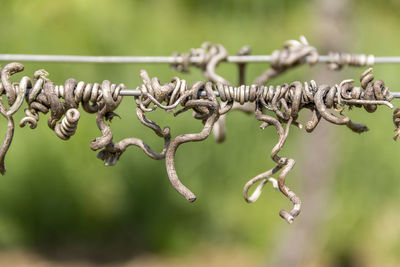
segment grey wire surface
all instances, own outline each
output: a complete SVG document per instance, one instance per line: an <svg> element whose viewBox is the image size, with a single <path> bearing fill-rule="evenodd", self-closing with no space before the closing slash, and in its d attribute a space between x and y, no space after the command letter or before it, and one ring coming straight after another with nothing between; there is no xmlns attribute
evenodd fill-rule
<svg viewBox="0 0 400 267"><path fill-rule="evenodd" d="M41 55L7 54L0 54L0 61L14 61L37 62L57 62L80 63L171 63L182 63L182 57L160 56L87 56L65 55ZM272 56L268 55L250 55L246 56L228 56L226 62L237 63L242 63L249 62L255 63L270 62ZM375 57L374 61L376 64L385 63L400 63L400 57ZM325 63L329 61L329 57L327 55L319 56L318 62ZM195 63L200 61L200 58L196 57L191 57L189 62Z"/></svg>
<svg viewBox="0 0 400 267"><path fill-rule="evenodd" d="M125 89L120 91L120 95L125 96L139 96L141 95L141 91L137 89ZM394 98L400 98L400 92L391 92ZM214 91L215 95L218 96L219 96L219 92L218 91ZM205 93L206 92L202 91L202 95L205 95Z"/></svg>

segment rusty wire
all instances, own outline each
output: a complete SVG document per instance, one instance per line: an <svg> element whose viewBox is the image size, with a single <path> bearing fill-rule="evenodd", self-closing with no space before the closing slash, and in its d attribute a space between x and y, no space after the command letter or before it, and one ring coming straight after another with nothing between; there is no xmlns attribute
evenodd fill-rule
<svg viewBox="0 0 400 267"><path fill-rule="evenodd" d="M217 65L227 59L228 54L224 46L206 43L186 54L177 54L173 56L183 58L182 63L172 65L177 71L188 72L191 65L201 69L207 81L199 81L190 86L182 79L175 77L168 83L163 84L156 78L150 78L146 71L140 71L142 83L137 89L141 95L135 95L136 114L140 122L154 131L156 135L165 141L161 152L155 152L141 139L130 137L114 143L111 127L107 122L118 115L114 112L122 100L122 92L127 91L123 84L112 84L107 80L100 83L87 83L68 79L63 86L55 86L44 69L35 72L32 79L26 76L18 82L10 81L13 75L23 70L23 65L19 63L9 63L1 71L0 95L6 94L8 107L0 100L0 114L7 119L7 129L6 136L0 148L0 173L5 174L4 159L13 139L14 127L13 115L19 110L25 100L29 106L25 111L26 116L20 121L21 128L28 124L32 129L36 128L40 113L50 113L48 125L60 139L66 140L75 134L80 116L78 107L81 103L85 112L96 113L96 122L101 134L90 143L90 148L98 152L97 157L104 161L105 166L114 165L129 146L137 146L151 158L158 160L165 159L168 176L173 187L190 202L197 200L195 194L184 185L179 178L175 166L175 154L180 145L189 142L198 142L207 138L213 129L217 141L223 141L225 137L225 116L230 110L238 109L254 115L257 120L261 122L261 130L272 125L276 130L279 139L270 154L275 166L249 180L243 188L244 199L251 204L258 199L265 184L269 182L292 202L293 206L290 211L282 210L279 215L291 224L301 211L301 200L285 185L285 179L295 164L295 159L278 155L284 145L292 125L303 128L302 124L297 121L299 112L304 108L311 110L312 116L305 124L305 130L309 132L313 131L321 119L339 125L345 125L354 132L361 133L369 130L365 125L351 121L349 117L342 115L346 107L363 107L368 112L374 112L379 104L394 108L390 102L394 97L382 81L374 81L371 67L361 74L360 81L361 87L353 86L353 80L345 80L334 86L319 85L314 81L302 83L298 81L276 86L268 86L264 84L289 69L302 64L315 64L319 58L315 48L309 45L305 38L301 36L300 41L287 41L282 50L275 51L272 56L271 66L256 79L253 85L244 86L246 62L238 62L239 86L235 87L228 81L216 73ZM195 119L201 120L204 125L199 133L183 134L172 138L169 126L163 128L146 117L146 113L152 112L157 108L172 112L176 115L191 110ZM362 66L373 64L373 58L363 55L331 54L330 69L337 70L345 65ZM397 108L393 114L393 121L396 128L395 140L400 136L400 112ZM236 55L250 55L249 47L243 47ZM249 195L250 189L256 185L256 189ZM193 64L192 57L200 59ZM278 179L271 177L279 172Z"/></svg>

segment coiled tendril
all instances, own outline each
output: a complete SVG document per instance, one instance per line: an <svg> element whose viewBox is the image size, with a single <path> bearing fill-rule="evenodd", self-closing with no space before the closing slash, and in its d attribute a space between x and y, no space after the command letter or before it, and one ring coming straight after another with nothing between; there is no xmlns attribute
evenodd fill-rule
<svg viewBox="0 0 400 267"><path fill-rule="evenodd" d="M261 84L233 87L223 79L214 85L210 82L197 82L190 86L185 81L175 77L169 83L163 84L156 78L150 78L146 71L142 70L140 74L143 84L137 88L141 91L141 96L135 98L137 117L142 124L154 131L156 135L164 139L164 147L160 153L156 153L142 140L132 137L114 143L111 129L107 121L118 115L113 112L119 105L122 99L120 92L126 86L113 84L106 80L100 84L94 83L77 82L73 79L68 79L63 86L55 86L49 79L46 70L39 70L35 72L32 80L25 76L18 82L11 82L11 76L23 70L23 64L12 63L5 66L1 71L0 95L6 94L8 107L0 100L0 114L7 119L7 129L6 136L0 149L0 173L5 173L4 158L13 138L14 126L13 115L21 108L24 98L28 105L25 111L26 116L20 122L21 128L28 124L32 129L36 127L41 113L49 113L48 126L63 140L69 139L76 131L80 115L77 109L80 103L87 113L96 113L96 123L102 134L90 143L91 150L100 150L97 157L104 161L105 165L114 165L128 146L137 146L153 159L165 159L168 176L174 188L190 202L195 201L196 197L179 179L175 166L175 154L180 145L189 142L197 142L206 139L219 118L233 109L235 104L242 105L250 103L256 119L262 123L260 127L274 126L278 135L278 141L269 154L276 165L272 168L248 181L244 188L244 199L250 203L256 201L260 195L265 184L269 181L294 204L290 211L282 210L279 215L290 223L298 216L301 210L301 200L285 185L285 179L295 164L296 160L278 155L286 140L291 125L303 127L297 120L300 111L305 108L311 110L312 114L310 120L306 122L305 129L311 133L322 118L334 124L345 125L355 132L359 133L369 130L365 125L352 122L348 116L340 116L332 112L342 113L346 107L362 107L368 112L374 112L379 104L392 108L390 101L394 98L382 80L373 81L372 68L367 69L360 77L361 87L353 86L353 80L345 80L335 86L319 85L313 81L306 83L296 82L275 86L265 86ZM158 108L174 112L175 116L189 110L193 110L194 118L201 120L204 126L201 132L179 135L172 139L169 127L161 128L157 123L147 119L145 114ZM397 108L393 115L393 122L399 130L400 113ZM249 197L249 189L258 183L256 190ZM308 56L315 51L306 49ZM277 180L271 176L279 172ZM286 48L298 45L296 42ZM294 62L301 61L298 57ZM220 101L216 100L219 94Z"/></svg>
<svg viewBox="0 0 400 267"><path fill-rule="evenodd" d="M175 167L175 154L178 147L184 143L204 140L209 134L218 117L230 111L234 103L256 103L254 112L256 119L262 122L261 127L274 126L278 135L278 141L272 150L270 156L277 166L251 179L244 187L244 197L247 202L254 202L260 195L263 187L269 180L294 204L291 211L282 210L279 215L290 224L301 211L301 200L285 184L286 177L295 164L295 160L277 155L285 144L291 124L302 127L296 120L301 109L306 108L312 111L311 119L306 123L306 131L311 132L322 118L334 124L345 125L355 132L360 133L369 129L364 125L352 122L349 117L333 115L329 110L333 109L341 113L345 106L352 107L364 107L369 113L376 110L377 105L385 105L392 108L391 101L393 97L382 81L373 81L372 69L368 69L360 76L361 87L352 86L353 80L345 80L335 86L317 85L314 81L302 83L298 82L276 86L270 86L256 85L235 87L224 84L217 84L216 88L222 102L227 104L222 107L216 99L216 95L210 83L197 82L190 88L184 80L173 78L170 83L162 85L157 78L150 79L145 71L141 72L143 83L139 88L143 95L136 99L139 109L143 112L150 112L157 108L167 110L175 110L180 104L183 108L175 112L175 115L190 109L194 110L194 117L203 120L204 128L200 133L178 135L166 148L166 167L169 178L174 188L191 202L197 198L178 178ZM252 195L248 196L249 189L256 183L260 183ZM277 181L270 176L280 171ZM273 113L276 117L263 113L268 110ZM206 96L201 95L199 90L206 90ZM281 126L286 122L286 127Z"/></svg>
<svg viewBox="0 0 400 267"><path fill-rule="evenodd" d="M329 52L328 56L329 58L328 67L332 70L339 70L345 66L344 65L361 67L370 66L374 65L375 59L374 55L358 54L341 53L337 52Z"/></svg>
<svg viewBox="0 0 400 267"><path fill-rule="evenodd" d="M1 70L1 74L0 95L6 93L8 105L11 107L7 110L1 100L0 103L0 112L8 121L8 125L6 137L0 149L0 173L5 174L4 157L13 139L14 122L12 116L21 106L25 97L28 107L25 111L26 116L20 121L20 126L23 127L29 124L32 129L36 128L39 118L39 113L51 113L48 119L48 126L55 131L56 135L62 139L67 140L75 133L80 115L77 109L81 102L85 112L93 113L98 112L98 121L105 117L109 118L111 113L119 104L122 98L119 94L120 90L126 87L122 84L118 85L112 84L108 81L104 81L101 85L96 83L92 84L83 82L77 82L73 79L68 79L63 86L55 86L48 78L48 73L44 70L39 70L34 73L33 80L25 76L17 83L10 82L11 76L19 72L23 71L24 67L19 63L10 63ZM103 137L93 141L91 145L92 149L96 150L103 147L100 141ZM65 115L61 123L56 123Z"/></svg>
<svg viewBox="0 0 400 267"><path fill-rule="evenodd" d="M258 77L255 79L254 84L260 85L264 84L272 78L276 77L284 72L289 69L308 62L308 64L312 65L318 62L318 53L316 48L310 45L307 40L304 36L300 36L300 40L289 40L285 42L282 50L275 50L272 54L271 67L264 72Z"/></svg>
<svg viewBox="0 0 400 267"><path fill-rule="evenodd" d="M316 63L318 59L318 54L316 48L309 45L305 37L300 35L300 41L294 40L289 40L285 42L282 50L276 50L272 53L271 68L266 71L257 78L254 83L260 85L264 84L271 79L281 74L287 70L294 67L307 62L311 65ZM215 70L219 63L227 59L228 54L226 49L221 45L216 45L206 42L199 48L193 49L188 53L173 53L174 57L182 56L183 62L171 64L172 68L181 72L189 72L190 60L193 56L201 59L197 62L191 64L202 69L204 77L211 82L227 85L231 85L230 82L216 73ZM222 114L214 125L213 129L214 137L217 142L223 142L226 137L226 114ZM249 114L254 110L254 105L251 103L235 103L230 109L235 110L239 110ZM245 64L238 64L239 70L239 84L244 84L245 78ZM244 46L238 51L237 55L246 55L250 54L250 47Z"/></svg>

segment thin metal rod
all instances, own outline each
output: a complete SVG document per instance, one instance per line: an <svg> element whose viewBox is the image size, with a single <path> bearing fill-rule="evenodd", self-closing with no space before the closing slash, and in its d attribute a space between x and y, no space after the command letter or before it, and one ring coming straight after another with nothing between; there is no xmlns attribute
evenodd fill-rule
<svg viewBox="0 0 400 267"><path fill-rule="evenodd" d="M137 97L141 96L141 91L138 89L121 89L119 95L124 96L132 96ZM393 98L400 98L400 92L391 92ZM207 95L205 91L204 90L200 90L198 94L200 96L205 96ZM32 89L33 88L27 88L26 91L26 95L30 95L29 94ZM218 97L220 96L218 91L214 91L215 96ZM363 96L363 93L362 94Z"/></svg>
<svg viewBox="0 0 400 267"><path fill-rule="evenodd" d="M13 54L0 54L0 61L48 62L57 62L80 63L170 63L182 63L183 59L182 57L160 56L87 56L65 55L35 55ZM271 62L271 55L248 55L246 56L228 56L226 61L233 63L254 63ZM400 63L400 57L375 57L374 62L377 63ZM319 56L318 62L324 63L329 62L329 58L327 55ZM201 58L197 57L190 57L190 63L196 63L200 62Z"/></svg>
<svg viewBox="0 0 400 267"><path fill-rule="evenodd" d="M400 92L391 92L394 98L400 98Z"/></svg>
<svg viewBox="0 0 400 267"><path fill-rule="evenodd" d="M124 89L120 91L120 95L125 96L139 96L141 95L141 91L137 89ZM391 92L394 98L400 98L400 92ZM206 96L206 92L204 91L200 91L201 96ZM214 93L217 97L219 96L219 92L218 91L214 91Z"/></svg>

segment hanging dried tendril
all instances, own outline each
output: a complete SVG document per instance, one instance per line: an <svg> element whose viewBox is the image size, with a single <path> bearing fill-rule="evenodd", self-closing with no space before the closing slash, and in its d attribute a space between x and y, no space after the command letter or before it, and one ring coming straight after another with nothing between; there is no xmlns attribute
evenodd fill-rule
<svg viewBox="0 0 400 267"><path fill-rule="evenodd" d="M168 175L173 187L189 201L193 202L196 198L193 192L183 185L177 175L174 157L179 146L184 143L204 140L210 133L213 125L219 117L231 110L234 103L255 103L254 116L262 123L260 127L263 129L271 125L276 129L278 136L278 141L271 152L271 158L276 164L273 168L251 179L244 187L244 197L247 202L254 202L260 196L263 186L270 180L293 204L293 208L289 211L281 210L280 215L290 224L300 212L301 201L285 184L286 177L295 164L295 160L287 157L282 157L278 155L288 137L290 125L294 125L303 128L297 120L299 112L305 108L312 111L312 116L305 126L307 132L312 132L322 118L329 122L339 125L345 125L354 132L361 133L368 130L365 125L351 121L349 117L336 115L330 112L333 110L341 114L346 106L350 107L364 107L366 111L371 112L375 111L378 105L385 105L392 109L391 101L393 97L382 81L374 81L371 67L360 76L361 87L353 87L353 80L345 80L336 86L318 85L313 81L306 83L295 82L274 87L270 86L256 85L235 87L217 83L215 92L211 83L196 82L191 88L184 80L175 78L169 83L162 85L157 78L150 79L145 71L141 72L143 83L139 88L142 95L135 100L141 112L149 112L159 108L167 111L174 110L176 115L188 110L194 110L194 118L203 120L205 128L199 133L181 135L172 140L166 150L166 166ZM252 195L248 196L249 189L258 182L259 184ZM226 105L222 106L216 99L217 94ZM270 177L280 171L277 181ZM205 96L199 94L199 90L206 90ZM266 114L265 111L271 111L275 116ZM183 107L176 111L179 106Z"/></svg>
<svg viewBox="0 0 400 267"><path fill-rule="evenodd" d="M245 200L250 203L258 200L264 186L269 182L292 202L293 206L290 211L282 210L279 215L291 224L301 211L301 200L285 184L286 177L295 165L295 159L278 155L285 143L292 125L303 128L302 124L297 121L299 113L304 108L311 111L311 119L305 123L305 130L309 132L313 131L321 119L339 125L345 125L357 134L369 130L365 125L354 122L348 117L342 115L345 108L362 107L368 112L374 112L379 104L394 108L390 102L394 98L382 80L375 81L370 67L360 77L361 87L353 86L353 80L345 80L335 86L319 85L313 81L308 83L294 82L277 86L264 86L266 82L289 69L304 63L313 64L318 60L317 50L308 44L305 38L301 36L300 41L293 40L287 41L282 50L273 51L270 68L260 75L251 86L232 86L230 82L215 72L216 66L227 58L228 54L223 46L206 43L186 54L174 54L183 58L183 62L172 65L175 69L182 72L188 72L190 64L202 69L206 82L199 81L190 86L182 79L175 77L169 83L163 84L156 78L150 78L146 71L142 70L139 74L143 84L138 87L142 95L135 97L137 117L142 124L150 129L165 142L161 152L155 152L141 139L130 137L117 142L113 142L113 136L109 122L118 114L114 113L122 100L121 90L126 88L123 84L112 84L106 80L101 83L87 83L68 79L63 86L55 86L44 69L35 72L32 79L26 76L16 82L11 81L12 76L25 68L19 63L8 64L1 71L0 95L6 94L7 103L0 102L0 113L7 121L7 129L5 138L0 148L0 173L5 174L4 159L13 139L14 127L13 116L21 107L25 99L28 106L25 110L26 115L19 123L21 127L28 125L33 129L37 127L40 113L50 113L47 123L59 138L67 140L75 134L80 117L79 104L87 113L96 113L96 123L102 134L90 143L90 148L98 152L97 157L104 161L105 165L114 165L129 146L136 146L153 159L165 159L168 176L174 188L190 202L197 200L195 194L184 185L179 178L175 166L175 155L180 145L189 142L198 142L207 138L213 129L217 141L223 141L225 137L225 116L230 110L238 109L254 115L257 120L261 122L261 130L273 125L277 133L278 139L270 154L275 166L249 180L243 190ZM170 128L160 126L146 117L146 113L151 112L158 108L172 113L176 116L187 111L192 110L194 118L202 121L203 128L199 133L181 134L172 139ZM344 65L357 66L373 65L373 56L330 53L328 64L331 69L341 69ZM400 135L400 110L396 109L393 114L393 122L396 128L395 141ZM245 83L245 63L239 63L239 84ZM236 54L241 55L250 55L250 47L244 47ZM252 194L248 194L253 185L257 185ZM198 61L191 63L191 57L196 57ZM277 179L271 177L278 174Z"/></svg>

